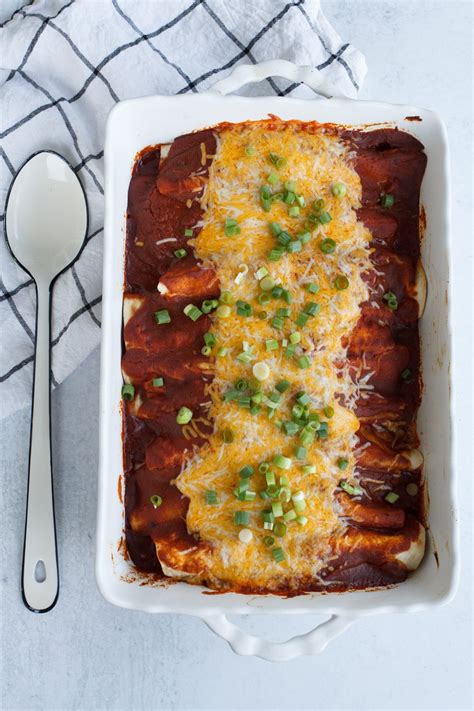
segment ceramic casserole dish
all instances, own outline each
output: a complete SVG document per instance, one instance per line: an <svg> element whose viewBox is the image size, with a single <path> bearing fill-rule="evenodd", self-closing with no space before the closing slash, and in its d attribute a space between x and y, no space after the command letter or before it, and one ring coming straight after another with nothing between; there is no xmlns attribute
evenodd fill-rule
<svg viewBox="0 0 474 711"><path fill-rule="evenodd" d="M330 98L317 101L272 97L249 98L225 95L245 84L273 75L305 83L325 95L328 91L310 67L299 67L279 60L256 65L238 67L231 76L203 94L147 97L121 102L113 109L108 120L105 149L106 186L100 425L100 450L96 577L103 596L114 605L155 613L184 613L201 617L214 632L226 639L237 653L273 660L284 660L321 651L331 639L342 632L356 617L383 612L411 612L447 602L453 596L457 575L457 537L453 491L452 442L450 402L451 345L449 283L449 190L447 146L445 128L436 113L418 107ZM124 526L124 509L120 487L122 471L122 413L121 409L122 305L124 274L125 218L129 182L135 157L145 146L169 142L177 136L224 121L232 122L263 119L270 114L289 119L363 127L370 126L400 128L422 141L429 160L421 189L421 202L427 220L421 247L428 285L428 298L420 326L424 389L418 424L429 496L427 550L420 568L401 585L381 590L334 594L306 594L286 599L271 595L209 594L201 587L184 583L147 585L133 572L131 563L123 554L121 543ZM282 643L273 643L247 634L227 619L227 615L253 613L291 614L318 613L331 617L313 631Z"/></svg>

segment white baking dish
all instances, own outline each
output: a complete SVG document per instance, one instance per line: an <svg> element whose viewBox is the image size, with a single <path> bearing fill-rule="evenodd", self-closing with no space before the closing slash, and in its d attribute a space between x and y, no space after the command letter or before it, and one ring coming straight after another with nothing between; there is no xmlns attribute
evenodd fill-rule
<svg viewBox="0 0 474 711"><path fill-rule="evenodd" d="M449 187L446 133L443 124L434 112L411 106L336 99L313 101L274 97L248 98L222 95L262 76L276 75L305 82L325 93L310 69L279 61L253 66L239 66L232 76L205 93L179 96L157 96L121 102L112 111L108 121L105 150L106 180L106 204L103 303L99 493L96 572L98 585L105 598L116 605L151 612L189 613L203 618L214 631L229 641L235 651L277 661L320 651L357 616L385 612L412 612L449 601L454 592L458 571L456 518L454 509L450 393L451 346L449 294ZM314 120L355 125L384 124L409 131L423 143L429 159L422 187L421 200L426 212L427 223L422 248L422 257L428 280L428 300L421 324L424 395L418 422L430 498L428 548L423 564L404 584L380 591L322 595L312 594L286 599L273 596L248 596L237 594L205 595L203 589L183 583L161 586L141 584L130 579L130 564L118 550L124 524L123 507L117 492L117 481L122 472L121 357L123 262L127 192L135 153L147 145L171 141L174 137L218 122L265 118L269 112L286 119ZM250 636L228 621L225 614L262 613L329 613L332 618L308 634L278 645ZM421 117L421 121L408 121L413 116Z"/></svg>

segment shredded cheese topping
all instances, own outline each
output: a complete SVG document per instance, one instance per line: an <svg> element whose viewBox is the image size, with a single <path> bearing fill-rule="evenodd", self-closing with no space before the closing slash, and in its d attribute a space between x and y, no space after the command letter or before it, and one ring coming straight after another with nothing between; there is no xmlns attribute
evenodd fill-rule
<svg viewBox="0 0 474 711"><path fill-rule="evenodd" d="M334 554L334 540L343 533L346 523L339 517L334 492L341 478L351 480L355 464L354 451L359 421L350 408L360 392L349 376L342 338L349 336L360 315L360 304L368 298L368 289L360 274L370 268L369 233L357 219L355 209L360 205L361 189L359 177L351 166L347 147L339 137L323 127L310 132L301 124L281 122L276 130L262 121L234 126L221 130L202 203L204 210L202 230L190 243L203 264L217 270L221 289L232 293L231 314L226 318L213 317L212 331L219 347L227 349L226 356L212 358L213 382L206 388L210 403L208 415L215 427L206 444L186 461L175 484L190 500L186 524L207 543L205 579L235 586L251 583L252 587L276 587L279 581L289 585L307 577L315 578ZM306 525L289 521L285 537L279 538L262 527L261 511L270 505L258 496L252 501L238 501L233 492L239 480L238 471L247 463L255 468L248 489L258 492L266 487L265 476L257 471L260 462L270 462L279 453L293 460L288 472L271 466L277 477L287 475L291 492L304 492ZM310 395L312 412L333 408L334 415L328 419L329 436L308 446L305 462L297 460L294 453L299 441L274 425L276 420L291 420L291 407L299 390ZM263 362L271 372L261 387L269 394L280 380L289 380L290 388L283 394L274 419L269 419L265 407L256 415L232 402L223 402L223 395L240 378L253 382L252 365ZM314 229L311 240L298 252L284 255L276 262L268 261L268 253L278 244L268 225L274 220L293 237L305 231L304 222L314 200L322 199L333 220ZM282 191L285 181L295 181L297 194L304 196L306 204L294 218L289 216L289 206L281 201L274 202L270 213L261 209L260 190L272 173L278 176L276 184L273 176L272 192ZM289 290L293 302L288 305L278 298L261 307L255 298L262 292L255 272L264 266L275 283ZM251 517L245 527L254 535L243 547L234 518L235 511L248 511ZM320 311L301 328L293 322L308 302L320 303ZM292 331L301 333L294 358L285 356L283 342ZM270 321L280 306L291 310L282 330L275 329ZM268 534L276 539L274 545L283 548L284 560L278 563L262 539ZM235 303L238 299L253 305L252 316L238 316ZM332 238L338 246L328 255L318 248L323 238ZM236 220L241 231L227 237L224 226L227 219ZM349 287L339 291L333 285L337 275L348 277ZM334 197L330 188L337 181L346 186L345 196ZM269 159L270 152L286 158L284 167L276 168ZM205 494L210 490L217 492L218 503L208 506ZM234 441L225 444L221 433L228 428L234 433ZM253 359L246 364L236 357L249 348ZM306 285L314 282L320 287L317 294L308 293ZM267 351L267 340L278 340L278 350ZM299 368L297 358L308 356L308 368ZM342 457L349 462L342 475L338 462ZM303 473L303 465L315 465L315 473ZM258 313L267 310L268 318L260 319ZM341 394L347 407L337 404Z"/></svg>

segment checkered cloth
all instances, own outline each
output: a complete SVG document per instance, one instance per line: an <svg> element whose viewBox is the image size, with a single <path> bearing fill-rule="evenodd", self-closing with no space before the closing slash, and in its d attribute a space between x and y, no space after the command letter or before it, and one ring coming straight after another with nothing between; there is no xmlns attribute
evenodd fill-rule
<svg viewBox="0 0 474 711"><path fill-rule="evenodd" d="M73 166L86 189L90 218L89 232L82 256L58 281L54 291L52 345L52 381L54 387L76 368L99 342L101 311L101 277L103 206L103 156L104 128L107 114L118 100L144 95L200 92L227 75L236 64L283 58L305 65L315 66L341 93L355 98L366 71L364 56L350 45L342 41L323 15L317 0L35 0L22 6L1 27L1 101L0 152L2 205L14 173L33 152L51 148L64 156ZM35 326L35 290L32 280L15 264L7 251L4 239L0 239L0 320L2 336L0 347L1 416L30 403ZM315 96L310 89L279 79L269 79L244 91L254 94Z"/></svg>

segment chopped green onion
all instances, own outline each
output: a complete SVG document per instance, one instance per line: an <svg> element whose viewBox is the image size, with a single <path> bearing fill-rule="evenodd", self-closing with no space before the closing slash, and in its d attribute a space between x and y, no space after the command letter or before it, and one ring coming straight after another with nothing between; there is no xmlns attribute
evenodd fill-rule
<svg viewBox="0 0 474 711"><path fill-rule="evenodd" d="M228 350L227 348L223 347L219 347L216 353L216 356L219 357L223 357L227 354Z"/></svg>
<svg viewBox="0 0 474 711"><path fill-rule="evenodd" d="M304 526L308 523L308 519L306 516L298 515L296 521L299 525Z"/></svg>
<svg viewBox="0 0 474 711"><path fill-rule="evenodd" d="M250 520L250 512L246 511L235 511L233 520L236 525L245 526L249 524Z"/></svg>
<svg viewBox="0 0 474 711"><path fill-rule="evenodd" d="M295 253L301 251L302 247L302 244L300 240L294 240L287 244L286 249L288 253Z"/></svg>
<svg viewBox="0 0 474 711"><path fill-rule="evenodd" d="M296 344L291 344L287 346L284 353L286 357L291 357L295 354L296 350Z"/></svg>
<svg viewBox="0 0 474 711"><path fill-rule="evenodd" d="M127 383L122 386L121 394L123 399L129 401L133 400L135 393L135 389L133 385L128 383Z"/></svg>
<svg viewBox="0 0 474 711"><path fill-rule="evenodd" d="M283 230L279 233L279 234L277 238L278 243L286 247L291 241L291 235L287 232Z"/></svg>
<svg viewBox="0 0 474 711"><path fill-rule="evenodd" d="M271 325L275 328L280 330L283 328L284 324L284 319L278 316L276 316L271 320Z"/></svg>
<svg viewBox="0 0 474 711"><path fill-rule="evenodd" d="M189 228L188 228L184 230L184 236L187 237L192 237L193 235L193 230Z"/></svg>
<svg viewBox="0 0 474 711"><path fill-rule="evenodd" d="M263 538L263 542L266 547L270 547L274 545L275 540L273 537L269 536L266 536Z"/></svg>
<svg viewBox="0 0 474 711"><path fill-rule="evenodd" d="M264 291L269 291L275 286L275 282L271 276L267 275L262 278L259 283L260 288Z"/></svg>
<svg viewBox="0 0 474 711"><path fill-rule="evenodd" d="M346 193L346 186L342 183L333 183L331 187L331 191L333 196L336 197L343 197Z"/></svg>
<svg viewBox="0 0 474 711"><path fill-rule="evenodd" d="M295 322L298 326L303 327L306 325L309 318L308 314L302 311L298 314L298 315L295 320Z"/></svg>
<svg viewBox="0 0 474 711"><path fill-rule="evenodd" d="M253 311L251 304L241 300L236 301L236 309L237 313L239 316L248 317L252 315Z"/></svg>
<svg viewBox="0 0 474 711"><path fill-rule="evenodd" d="M297 514L295 510L293 509L289 509L283 516L283 520L287 523L297 518Z"/></svg>
<svg viewBox="0 0 474 711"><path fill-rule="evenodd" d="M313 208L316 212L320 212L324 207L325 206L325 202L324 199L321 198L313 202Z"/></svg>
<svg viewBox="0 0 474 711"><path fill-rule="evenodd" d="M276 262L277 261L282 257L284 252L284 248L282 247L276 247L272 249L271 250L268 255L268 260L272 262Z"/></svg>
<svg viewBox="0 0 474 711"><path fill-rule="evenodd" d="M304 465L302 468L302 472L305 474L311 474L316 473L316 466L314 465Z"/></svg>
<svg viewBox="0 0 474 711"><path fill-rule="evenodd" d="M271 162L279 169L284 168L288 160L284 157L280 156L276 153L270 152L268 157Z"/></svg>
<svg viewBox="0 0 474 711"><path fill-rule="evenodd" d="M305 199L303 195L296 195L296 201L300 207L304 207L306 203Z"/></svg>
<svg viewBox="0 0 474 711"><path fill-rule="evenodd" d="M222 304L216 309L215 314L218 318L228 318L231 314L231 309L229 305L225 304Z"/></svg>
<svg viewBox="0 0 474 711"><path fill-rule="evenodd" d="M267 200L271 197L271 190L269 186L267 185L263 185L260 189L260 194L262 199Z"/></svg>
<svg viewBox="0 0 474 711"><path fill-rule="evenodd" d="M311 430L304 428L300 434L299 438L301 442L302 445L307 446L313 443L315 438L314 434Z"/></svg>
<svg viewBox="0 0 474 711"><path fill-rule="evenodd" d="M274 185L279 181L279 177L277 173L273 172L267 176L267 180L270 184Z"/></svg>
<svg viewBox="0 0 474 711"><path fill-rule="evenodd" d="M349 285L349 281L347 277L344 275L337 275L333 283L334 288L337 290L343 290L347 289Z"/></svg>
<svg viewBox="0 0 474 711"><path fill-rule="evenodd" d="M279 346L278 342L274 339L270 339L265 341L266 350L269 351L278 350Z"/></svg>
<svg viewBox="0 0 474 711"><path fill-rule="evenodd" d="M292 500L294 505L294 508L297 513L300 513L306 509L306 503L304 495L304 493L300 491L298 492L292 496Z"/></svg>
<svg viewBox="0 0 474 711"><path fill-rule="evenodd" d="M362 495L363 491L360 487L349 484L347 481L343 480L342 479L339 483L340 488L344 490L348 495L355 496Z"/></svg>
<svg viewBox="0 0 474 711"><path fill-rule="evenodd" d="M326 406L324 409L324 415L330 419L334 416L334 408L331 406Z"/></svg>
<svg viewBox="0 0 474 711"><path fill-rule="evenodd" d="M252 491L246 491L243 495L241 500L246 501L254 501L257 495L256 492Z"/></svg>
<svg viewBox="0 0 474 711"><path fill-rule="evenodd" d="M326 211L322 211L319 215L319 220L322 225L327 224L332 220L332 216Z"/></svg>
<svg viewBox="0 0 474 711"><path fill-rule="evenodd" d="M224 393L223 398L224 402L228 402L236 399L240 395L239 391L235 389L231 389Z"/></svg>
<svg viewBox="0 0 474 711"><path fill-rule="evenodd" d="M184 406L179 409L176 419L177 424L186 424L192 420L193 414L192 410Z"/></svg>
<svg viewBox="0 0 474 711"><path fill-rule="evenodd" d="M247 380L243 379L240 379L236 381L234 385L235 389L241 392L246 390L248 388L248 384Z"/></svg>
<svg viewBox="0 0 474 711"><path fill-rule="evenodd" d="M337 462L338 468L342 471L346 470L349 465L349 461L347 459L343 458L339 458Z"/></svg>
<svg viewBox="0 0 474 711"><path fill-rule="evenodd" d="M305 369L311 366L311 361L309 357L305 355L298 358L298 367L301 369Z"/></svg>
<svg viewBox="0 0 474 711"><path fill-rule="evenodd" d="M273 459L273 464L277 467L284 470L288 470L291 466L292 462L291 458L286 457L280 454L277 454Z"/></svg>
<svg viewBox="0 0 474 711"><path fill-rule="evenodd" d="M150 496L150 501L153 506L155 509L159 507L162 503L162 497L158 495L155 494L155 495Z"/></svg>
<svg viewBox="0 0 474 711"><path fill-rule="evenodd" d="M228 305L233 303L233 297L230 291L223 291L220 296L219 300L222 304L226 304Z"/></svg>
<svg viewBox="0 0 474 711"><path fill-rule="evenodd" d="M155 321L158 325L162 325L171 322L171 318L168 309L164 309L159 311L154 312L154 315Z"/></svg>
<svg viewBox="0 0 474 711"><path fill-rule="evenodd" d="M298 460L305 460L307 455L307 450L305 447L301 446L297 446L295 449L295 455Z"/></svg>
<svg viewBox="0 0 474 711"><path fill-rule="evenodd" d="M253 146L249 145L248 144L245 148L245 155L249 157L253 156L255 154L255 150Z"/></svg>
<svg viewBox="0 0 474 711"><path fill-rule="evenodd" d="M181 248L174 251L174 255L179 259L185 258L184 257L188 254L187 253L186 249L182 248Z"/></svg>
<svg viewBox="0 0 474 711"><path fill-rule="evenodd" d="M263 199L262 197L261 201L261 205L264 211L266 212L270 212L272 203L271 202L269 199Z"/></svg>
<svg viewBox="0 0 474 711"><path fill-rule="evenodd" d="M203 315L201 310L194 305L192 304L188 304L183 310L184 314L189 317L192 321L196 321Z"/></svg>
<svg viewBox="0 0 474 711"><path fill-rule="evenodd" d="M210 332L206 332L203 337L206 345L210 347L212 347L216 345L217 341L214 334Z"/></svg>
<svg viewBox="0 0 474 711"><path fill-rule="evenodd" d="M259 466L258 468L260 473L265 474L268 472L269 468L269 464L266 462L262 462Z"/></svg>
<svg viewBox="0 0 474 711"><path fill-rule="evenodd" d="M320 242L319 247L322 252L326 254L329 254L333 252L336 248L336 243L333 239L329 238L325 238Z"/></svg>
<svg viewBox="0 0 474 711"><path fill-rule="evenodd" d="M279 537L284 537L287 531L287 527L284 523L280 521L276 521L274 525L274 529L273 530L276 536Z"/></svg>
<svg viewBox="0 0 474 711"><path fill-rule="evenodd" d="M315 294L319 292L319 285L313 282L311 283L306 285L306 290L310 293Z"/></svg>
<svg viewBox="0 0 474 711"><path fill-rule="evenodd" d="M398 301L396 295L392 292L388 291L390 292L386 292L383 296L383 299L387 302L387 306L390 310L394 311L398 309Z"/></svg>
<svg viewBox="0 0 474 711"><path fill-rule="evenodd" d="M283 288L279 286L275 286L272 290L272 297L277 298L279 298L283 296L284 292Z"/></svg>
<svg viewBox="0 0 474 711"><path fill-rule="evenodd" d="M218 502L217 492L214 490L206 490L205 495L206 503L210 505L216 505Z"/></svg>
<svg viewBox="0 0 474 711"><path fill-rule="evenodd" d="M158 377L160 378L154 378L152 381L153 387L157 388L165 386L164 385L164 381L163 377Z"/></svg>
<svg viewBox="0 0 474 711"><path fill-rule="evenodd" d="M279 502L273 502L271 505L272 513L275 518L282 517L283 515L283 511L282 504Z"/></svg>
<svg viewBox="0 0 474 711"><path fill-rule="evenodd" d="M215 308L217 308L218 304L219 303L215 300L204 300L201 305L201 309L204 314L208 314L209 313Z"/></svg>
<svg viewBox="0 0 474 711"><path fill-rule="evenodd" d="M271 295L265 292L262 292L262 293L258 295L257 300L259 304L263 306L268 304L271 300Z"/></svg>
<svg viewBox="0 0 474 711"><path fill-rule="evenodd" d="M303 391L301 391L297 393L296 400L299 404L305 406L310 404L311 400L310 396L306 393Z"/></svg>
<svg viewBox="0 0 474 711"><path fill-rule="evenodd" d="M286 191L283 200L283 202L289 205L293 204L295 202L296 198L296 197L295 193L290 191Z"/></svg>
<svg viewBox="0 0 474 711"><path fill-rule="evenodd" d="M290 217L298 217L300 212L300 208L297 206L293 206L289 209L288 213Z"/></svg>
<svg viewBox="0 0 474 711"><path fill-rule="evenodd" d="M282 380L277 383L275 387L280 393L284 393L290 386L290 382L287 380Z"/></svg>
<svg viewBox="0 0 474 711"><path fill-rule="evenodd" d="M397 502L399 498L400 498L398 494L392 491L390 491L385 495L384 500L391 504L393 504Z"/></svg>
<svg viewBox="0 0 474 711"><path fill-rule="evenodd" d="M282 547L272 548L272 555L275 562L279 563L284 561L285 560L285 556Z"/></svg>
<svg viewBox="0 0 474 711"><path fill-rule="evenodd" d="M275 222L270 222L270 231L271 231L273 235L277 237L282 231L282 229L279 223Z"/></svg>
<svg viewBox="0 0 474 711"><path fill-rule="evenodd" d="M239 539L242 543L246 544L250 543L253 537L253 532L249 529L245 528L240 530L239 535Z"/></svg>
<svg viewBox="0 0 474 711"><path fill-rule="evenodd" d="M269 470L265 472L265 477L267 485L268 486L274 486L276 482L275 475L276 474L272 471Z"/></svg>
<svg viewBox="0 0 474 711"><path fill-rule="evenodd" d="M301 340L301 334L298 332L292 332L289 337L289 339L291 344L296 344L300 342Z"/></svg>
<svg viewBox="0 0 474 711"><path fill-rule="evenodd" d="M405 381L409 380L412 376L412 372L410 368L407 368L403 370L401 374L401 378Z"/></svg>
<svg viewBox="0 0 474 711"><path fill-rule="evenodd" d="M267 267L261 267L256 271L255 276L259 281L263 279L264 277L268 275L268 270L265 268Z"/></svg>
<svg viewBox="0 0 474 711"><path fill-rule="evenodd" d="M382 193L381 192L380 198L380 202L381 206L385 208L389 208L393 206L394 202L394 196L390 194Z"/></svg>
<svg viewBox="0 0 474 711"><path fill-rule="evenodd" d="M305 313L311 316L313 316L317 315L320 311L321 307L319 303L311 302L310 302L305 306L304 313Z"/></svg>
<svg viewBox="0 0 474 711"><path fill-rule="evenodd" d="M249 465L245 465L245 466L241 468L239 472L239 476L243 478L248 478L253 475L254 471L253 467Z"/></svg>
<svg viewBox="0 0 474 711"><path fill-rule="evenodd" d="M286 434L290 436L294 435L299 431L300 427L295 423L291 421L287 421L283 423L283 428Z"/></svg>

